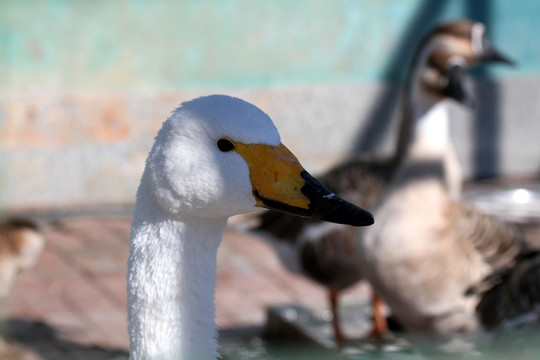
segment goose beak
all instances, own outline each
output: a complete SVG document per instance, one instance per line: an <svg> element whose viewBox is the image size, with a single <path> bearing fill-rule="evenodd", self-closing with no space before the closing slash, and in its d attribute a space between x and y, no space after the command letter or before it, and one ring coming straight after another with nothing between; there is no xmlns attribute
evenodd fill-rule
<svg viewBox="0 0 540 360"><path fill-rule="evenodd" d="M240 154L248 164L253 193L257 206L263 207L292 214L331 222L356 226L366 226L374 223L373 215L369 212L338 197L312 177L301 165L297 159L284 145L274 146L268 145L235 143L235 151Z"/></svg>
<svg viewBox="0 0 540 360"><path fill-rule="evenodd" d="M497 50L489 43L484 44L484 49L482 54L480 58L480 62L483 63L489 63L493 62L498 63L504 63L508 65L514 66L515 62L507 57L503 55Z"/></svg>
<svg viewBox="0 0 540 360"><path fill-rule="evenodd" d="M443 90L443 94L460 102L469 107L474 108L476 103L472 96L468 93L464 87L465 68L460 65L454 65L447 71L446 75L448 82L446 86ZM484 48L482 54L479 58L477 64L492 63L504 63L510 65L516 64L511 60L503 55L498 51L486 40L484 43Z"/></svg>

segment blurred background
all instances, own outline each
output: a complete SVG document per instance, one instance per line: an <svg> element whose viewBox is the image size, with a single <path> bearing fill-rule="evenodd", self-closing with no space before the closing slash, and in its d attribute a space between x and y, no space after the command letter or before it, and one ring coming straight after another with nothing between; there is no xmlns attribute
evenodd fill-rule
<svg viewBox="0 0 540 360"><path fill-rule="evenodd" d="M513 2L501 0L449 1L407 0L326 1L322 0L254 2L249 0L207 1L27 1L1 1L0 24L0 202L5 209L132 203L145 158L157 129L179 102L210 93L226 93L241 97L268 112L280 130L285 144L295 152L310 172L319 173L352 151L386 152L390 147L394 127L391 119L410 58L419 38L436 23L449 19L470 18L484 22L494 45L513 58L518 64L514 69L502 66L477 70L474 85L478 106L475 113L462 109L464 120L452 123L456 145L467 177L536 174L540 171L539 114L540 45L536 19L540 6L536 0Z"/></svg>
<svg viewBox="0 0 540 360"><path fill-rule="evenodd" d="M452 109L458 119L452 122L452 136L466 178L520 177L533 178L540 176L540 56L539 25L540 3L536 0L509 1L505 0L281 0L267 1L237 0L171 1L0 0L0 210L6 214L31 214L56 225L46 231L47 247L38 264L38 275L24 274L16 286L7 311L22 329L32 321L42 321L40 329L49 334L64 326L62 338L77 344L100 345L126 349L126 335L115 341L100 320L118 324L113 330L120 332L125 325L124 281L130 211L146 158L156 132L172 110L185 100L215 92L237 96L256 105L269 114L282 135L282 140L298 157L309 172L316 175L353 153L386 154L393 149L400 90L414 50L420 39L435 23L463 17L484 22L493 45L517 62L515 67L494 66L474 70L470 87L478 104L474 111L456 105ZM289 279L275 259L266 260L269 267L262 270L234 254L258 252L273 257L272 252L256 243L255 249L241 249L245 242L227 239L224 258L231 262L225 281L255 273L275 274L281 283L292 281L288 296L275 301L299 300L303 291L325 299L304 280ZM262 309L254 317L235 323L242 314L229 310L220 313L220 288L218 283L218 325L250 324L263 321ZM57 279L61 277L83 278L87 286L69 293L71 286ZM111 303L98 315L79 315L101 301ZM103 334L93 337L86 332L88 318ZM259 299L257 306L269 305ZM367 296L364 288L356 291Z"/></svg>

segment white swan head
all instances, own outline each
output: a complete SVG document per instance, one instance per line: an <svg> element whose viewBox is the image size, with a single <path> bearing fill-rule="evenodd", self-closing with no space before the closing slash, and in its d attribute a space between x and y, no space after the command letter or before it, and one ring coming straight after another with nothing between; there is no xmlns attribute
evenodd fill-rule
<svg viewBox="0 0 540 360"><path fill-rule="evenodd" d="M132 359L214 359L217 353L213 300L216 270L216 254L228 216L255 210L256 206L271 208L299 215L358 226L373 224L373 218L370 213L335 196L309 175L290 151L281 144L279 135L270 118L255 106L236 98L222 95L213 95L183 103L164 123L156 138L148 158L137 196L130 240L130 256L128 262L128 329L130 336L130 353Z"/></svg>
<svg viewBox="0 0 540 360"><path fill-rule="evenodd" d="M151 194L152 200L163 211L172 217L182 214L190 214L207 217L225 217L254 210L256 206L270 208L329 221L357 225L369 225L373 223L372 214L332 195L330 191L323 187L305 171L291 152L281 143L279 134L268 115L255 106L237 98L221 95L211 95L183 103L166 121L157 136L147 161L143 183L146 179L146 194Z"/></svg>

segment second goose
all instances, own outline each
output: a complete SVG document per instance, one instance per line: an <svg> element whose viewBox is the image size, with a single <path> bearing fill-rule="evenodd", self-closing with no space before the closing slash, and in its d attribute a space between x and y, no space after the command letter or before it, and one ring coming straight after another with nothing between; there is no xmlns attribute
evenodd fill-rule
<svg viewBox="0 0 540 360"><path fill-rule="evenodd" d="M472 101L463 86L464 72L468 67L487 62L510 62L491 47L482 24L465 21L457 21L435 27L418 46L403 93L400 127L394 152L391 156L382 158L359 158L342 163L318 178L324 185L348 201L370 209L375 204L396 172L413 143L412 133L418 126L434 143L441 143L446 175L444 181L452 197L458 198L461 191L461 172L448 137L448 115L445 100L452 99L469 105ZM343 343L345 338L339 322L338 309L339 293L361 280L364 276L359 259L360 255L356 240L359 234L357 229L349 226L322 223L312 220L299 218L276 212L270 211L260 215L261 222L256 231L273 245L284 265L291 271L302 274L327 288L332 312L335 338L338 343ZM374 335L379 335L387 330L382 317L376 310ZM430 118L437 118L431 121L419 121ZM374 309L381 309L378 304Z"/></svg>

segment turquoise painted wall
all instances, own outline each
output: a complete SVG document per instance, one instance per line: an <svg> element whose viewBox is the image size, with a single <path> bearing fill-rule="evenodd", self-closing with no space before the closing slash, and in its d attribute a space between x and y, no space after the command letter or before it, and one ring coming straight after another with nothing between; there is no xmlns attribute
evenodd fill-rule
<svg viewBox="0 0 540 360"><path fill-rule="evenodd" d="M510 53L519 63L519 69L496 69L496 76L537 73L540 69L540 21L540 1L534 0L448 0L275 0L271 1L245 0L159 0L155 1L65 0L0 0L0 91L127 90L170 89L224 86L263 86L275 84L394 81L399 80L408 61L412 44L434 23L443 19L474 16L488 22L493 42Z"/></svg>

